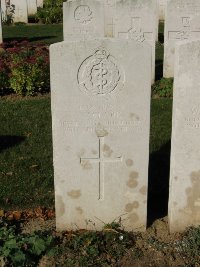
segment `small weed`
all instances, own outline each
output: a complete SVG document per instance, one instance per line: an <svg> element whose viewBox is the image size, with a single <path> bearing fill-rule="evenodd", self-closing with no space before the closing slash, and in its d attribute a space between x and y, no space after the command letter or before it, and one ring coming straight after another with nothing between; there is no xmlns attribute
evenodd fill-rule
<svg viewBox="0 0 200 267"><path fill-rule="evenodd" d="M152 87L152 96L155 97L172 97L173 95L173 78L163 78L159 80L154 83Z"/></svg>
<svg viewBox="0 0 200 267"><path fill-rule="evenodd" d="M62 254L67 251L68 258L67 261L65 259L65 265L61 265L64 263L60 262L60 266L108 266L120 260L129 248L133 248L135 243L135 236L131 233L125 232L117 228L117 230L110 227L110 225L106 225L101 232L95 231L90 231L76 232L66 238L65 242L61 245L60 252ZM139 251L134 251L134 255L140 255Z"/></svg>

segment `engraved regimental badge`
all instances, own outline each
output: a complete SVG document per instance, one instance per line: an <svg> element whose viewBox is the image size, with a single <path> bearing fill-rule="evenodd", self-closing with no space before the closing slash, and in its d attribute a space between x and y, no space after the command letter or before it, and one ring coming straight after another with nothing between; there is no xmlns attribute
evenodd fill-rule
<svg viewBox="0 0 200 267"><path fill-rule="evenodd" d="M118 87L120 83L123 83L123 73L119 68L114 57L109 54L104 48L98 48L95 53L84 60L80 66L78 73L78 82L80 89L86 93L93 95L103 95L108 94L114 91Z"/></svg>
<svg viewBox="0 0 200 267"><path fill-rule="evenodd" d="M89 6L85 5L82 5L77 7L74 13L74 16L75 20L81 24L86 24L90 23L93 17L92 14L92 12Z"/></svg>

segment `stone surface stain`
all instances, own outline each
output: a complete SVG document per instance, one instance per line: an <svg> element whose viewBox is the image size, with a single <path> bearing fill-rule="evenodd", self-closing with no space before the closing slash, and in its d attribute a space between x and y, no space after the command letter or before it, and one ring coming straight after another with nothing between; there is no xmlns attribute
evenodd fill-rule
<svg viewBox="0 0 200 267"><path fill-rule="evenodd" d="M63 200L61 196L57 195L56 198L56 207L57 213L60 215L58 216L62 216L65 212L65 206Z"/></svg>
<svg viewBox="0 0 200 267"><path fill-rule="evenodd" d="M125 209L126 212L130 212L135 208L136 210L139 206L139 202L135 201L132 203L130 203L126 204Z"/></svg>
<svg viewBox="0 0 200 267"><path fill-rule="evenodd" d="M147 193L147 186L142 186L144 187L141 187L139 191L142 195L146 195Z"/></svg>
<svg viewBox="0 0 200 267"><path fill-rule="evenodd" d="M133 113L130 113L130 118L132 118L133 120L133 118L137 120L138 122L139 120L140 119L138 115Z"/></svg>
<svg viewBox="0 0 200 267"><path fill-rule="evenodd" d="M105 157L111 157L111 156L113 152L112 150L108 145L104 144L103 147L103 152Z"/></svg>
<svg viewBox="0 0 200 267"><path fill-rule="evenodd" d="M200 183L200 170L198 171L194 171L190 174L191 186L186 189L187 201L187 205L185 208L188 212L190 214L191 220L196 222L200 222Z"/></svg>
<svg viewBox="0 0 200 267"><path fill-rule="evenodd" d="M128 217L130 224L133 225L139 220L139 218L137 214L138 213L131 213Z"/></svg>
<svg viewBox="0 0 200 267"><path fill-rule="evenodd" d="M81 163L81 165L84 170L88 170L92 169L92 165L89 160L83 160Z"/></svg>
<svg viewBox="0 0 200 267"><path fill-rule="evenodd" d="M83 156L85 152L85 149L82 148L77 154L78 158L84 157Z"/></svg>
<svg viewBox="0 0 200 267"><path fill-rule="evenodd" d="M67 151L68 151L72 148L69 146L68 146L64 149Z"/></svg>
<svg viewBox="0 0 200 267"><path fill-rule="evenodd" d="M103 127L105 126L102 126L99 122L98 125L97 125L95 130L97 137L104 137L108 135L108 131Z"/></svg>
<svg viewBox="0 0 200 267"><path fill-rule="evenodd" d="M83 209L80 207L76 207L76 211L80 214L83 214Z"/></svg>
<svg viewBox="0 0 200 267"><path fill-rule="evenodd" d="M132 159L127 159L126 161L126 165L129 167L133 166L134 163Z"/></svg>
<svg viewBox="0 0 200 267"><path fill-rule="evenodd" d="M98 151L96 150L92 150L92 154L95 155L99 154L98 153Z"/></svg>
<svg viewBox="0 0 200 267"><path fill-rule="evenodd" d="M74 199L78 199L81 195L81 191L79 190L73 190L69 192L67 192L67 194L68 196Z"/></svg>
<svg viewBox="0 0 200 267"><path fill-rule="evenodd" d="M138 177L138 172L132 171L129 176L129 179L126 184L127 184L128 187L133 188L137 187L138 183L137 179Z"/></svg>

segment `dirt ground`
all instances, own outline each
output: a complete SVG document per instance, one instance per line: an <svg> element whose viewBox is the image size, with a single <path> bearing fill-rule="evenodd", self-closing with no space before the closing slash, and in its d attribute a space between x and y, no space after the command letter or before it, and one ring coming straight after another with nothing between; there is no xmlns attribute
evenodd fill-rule
<svg viewBox="0 0 200 267"><path fill-rule="evenodd" d="M139 267L149 267L147 266L156 267L200 267L200 252L193 251L192 252L189 246L185 253L184 246L187 248L188 244L184 244L183 234L177 233L173 234L169 234L168 227L167 217L155 221L152 226L148 228L146 232L138 234L135 245L131 248L126 250L123 256L118 262L114 262L107 265L102 265L100 266ZM55 220L49 220L45 221L40 219L32 219L22 225L23 233L31 233L35 231L42 230L51 230L55 231ZM73 265L61 265L61 263L58 263L56 258L49 258L45 256L40 260L39 267L41 267L82 266L77 264ZM194 261L193 252L194 252L195 258L197 254L197 257ZM94 265L95 267L99 266Z"/></svg>

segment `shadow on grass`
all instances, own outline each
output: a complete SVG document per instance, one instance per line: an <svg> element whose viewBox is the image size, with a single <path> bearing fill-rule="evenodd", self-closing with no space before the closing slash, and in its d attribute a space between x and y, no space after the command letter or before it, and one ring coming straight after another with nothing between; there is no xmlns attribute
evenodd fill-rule
<svg viewBox="0 0 200 267"><path fill-rule="evenodd" d="M159 33L158 36L158 38L159 42L163 44L164 42L164 34L163 33Z"/></svg>
<svg viewBox="0 0 200 267"><path fill-rule="evenodd" d="M12 37L4 38L4 42L19 41L19 42L21 41L25 41L34 42L39 41L44 42L44 40L55 38L57 38L57 36L53 35L55 36L49 36L33 37L29 37L31 38L25 37Z"/></svg>
<svg viewBox="0 0 200 267"><path fill-rule="evenodd" d="M0 136L0 152L5 149L15 146L24 141L26 138L22 136Z"/></svg>
<svg viewBox="0 0 200 267"><path fill-rule="evenodd" d="M166 144L161 147L158 151L154 152L150 155L149 166L149 175L148 204L147 225L150 226L155 220L163 217L167 215L168 211L169 184L169 177L170 161L170 157L171 143L169 140Z"/></svg>
<svg viewBox="0 0 200 267"><path fill-rule="evenodd" d="M161 60L156 60L155 65L155 79L156 81L161 79L163 76L163 61Z"/></svg>

